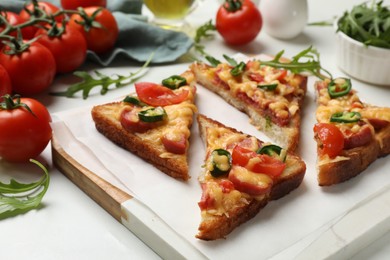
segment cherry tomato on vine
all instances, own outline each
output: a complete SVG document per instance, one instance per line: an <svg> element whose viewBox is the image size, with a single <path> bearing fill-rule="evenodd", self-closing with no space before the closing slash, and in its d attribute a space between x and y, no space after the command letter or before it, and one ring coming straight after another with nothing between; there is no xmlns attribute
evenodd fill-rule
<svg viewBox="0 0 390 260"><path fill-rule="evenodd" d="M222 5L221 5L217 12L216 19L216 26L217 30L227 43L233 45L243 45L248 43L255 39L259 33L262 27L262 18L261 14L259 10L251 0L228 0Z"/></svg>
<svg viewBox="0 0 390 260"><path fill-rule="evenodd" d="M2 11L0 14L1 15L6 19L9 24L13 26L21 24L27 21L25 20L17 14L13 12L9 11ZM23 39L31 39L34 37L34 33L35 29L32 26L22 27L21 31ZM8 34L11 36L16 37L17 35L17 31L15 30ZM3 24L1 25L0 26L0 32L1 32L5 29L5 25Z"/></svg>
<svg viewBox="0 0 390 260"><path fill-rule="evenodd" d="M83 33L87 42L88 49L95 52L99 54L104 53L112 49L114 46L118 37L119 31L117 23L114 16L112 14L108 9L100 7L84 7L84 13L77 14L73 14L70 18L69 25Z"/></svg>
<svg viewBox="0 0 390 260"><path fill-rule="evenodd" d="M56 67L57 73L65 73L73 71L79 67L84 63L86 57L87 49L87 44L85 39L83 35L79 31L68 25L63 26L60 22L55 27L51 27L49 31L43 28L42 28L37 31L35 36L40 36L36 41L48 48L51 52L56 62Z"/></svg>
<svg viewBox="0 0 390 260"><path fill-rule="evenodd" d="M2 96L6 94L11 94L12 92L11 80L10 79L8 73L4 67L0 65L0 102L2 102Z"/></svg>
<svg viewBox="0 0 390 260"><path fill-rule="evenodd" d="M20 98L13 99L9 96L3 97L9 101L3 103L0 107L0 158L10 162L26 162L31 158L37 157L46 147L52 136L52 130L50 125L51 119L50 115L46 107L35 99L27 98ZM27 107L31 110L30 112Z"/></svg>
<svg viewBox="0 0 390 260"><path fill-rule="evenodd" d="M32 42L26 49L17 51L11 50L10 46L4 46L0 54L0 63L6 70L10 78L13 92L25 96L30 96L41 92L49 87L53 81L56 73L56 63L54 58L50 51L45 47L37 42Z"/></svg>
<svg viewBox="0 0 390 260"><path fill-rule="evenodd" d="M60 11L60 8L53 4L49 2L42 1L38 1L36 6L35 7L33 2L27 5L24 9L20 11L19 15L23 20L27 21L34 18L35 17L39 17L42 15L42 11L49 15L55 14L56 12ZM55 19L58 22L62 22L65 18L65 16L66 15L63 14L56 16ZM38 27L34 27L33 26L34 30L33 35L38 29ZM40 25L44 25L47 23L41 22ZM37 8L39 9L41 10L37 10Z"/></svg>
<svg viewBox="0 0 390 260"><path fill-rule="evenodd" d="M79 7L84 7L97 6L106 7L107 1L105 0L61 0L61 7L62 5L63 9L70 10L75 10Z"/></svg>

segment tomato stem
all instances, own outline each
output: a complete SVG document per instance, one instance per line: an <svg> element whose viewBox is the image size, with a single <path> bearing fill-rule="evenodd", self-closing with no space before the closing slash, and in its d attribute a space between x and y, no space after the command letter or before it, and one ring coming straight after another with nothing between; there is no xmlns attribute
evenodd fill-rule
<svg viewBox="0 0 390 260"><path fill-rule="evenodd" d="M12 110L20 108L23 108L30 112L32 115L36 116L27 104L21 102L21 98L20 95L15 95L12 97L11 95L7 94L3 96L2 97L3 101L0 104L0 110Z"/></svg>
<svg viewBox="0 0 390 260"><path fill-rule="evenodd" d="M239 0L226 0L223 6L224 6L225 9L229 12L235 12L241 9L242 7L242 2Z"/></svg>

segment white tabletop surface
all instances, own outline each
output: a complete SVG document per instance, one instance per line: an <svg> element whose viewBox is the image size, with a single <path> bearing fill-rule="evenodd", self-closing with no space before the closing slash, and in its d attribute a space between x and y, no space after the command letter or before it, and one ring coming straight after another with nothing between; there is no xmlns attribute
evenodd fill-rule
<svg viewBox="0 0 390 260"><path fill-rule="evenodd" d="M1 220L0 225L0 259L159 259L160 257L141 241L125 227L117 221L56 169L52 166L50 146L43 153L40 160L49 163L51 179L50 187L43 200L43 207L38 210L33 210L25 214ZM231 48L223 43L222 39L218 35L214 40L205 43L207 52L219 58L223 54L233 54L239 52L247 54L265 53L274 54L285 48L287 58L310 45L315 46L321 54L322 65L334 73L341 73L335 64L335 48L333 28L329 27L306 27L303 33L295 39L285 41L274 39L262 31L254 42L244 47ZM95 104L104 103L129 92L126 87L108 92L105 96L94 95L86 100L79 98L70 99L50 96L46 92L35 97L46 105L51 113L59 112L67 109ZM354 5L363 2L359 0L330 0L324 1L308 0L309 8L309 22L327 20L348 10ZM387 259L390 254L390 234L387 234L370 245L357 252L353 259ZM214 18L219 3L215 0L204 0L203 4L188 17L188 21L196 26ZM85 64L81 69L88 70L96 69L109 75L115 73L126 75L129 70L135 71L137 65L127 61L120 61L107 68L98 67L93 64ZM15 178L27 179L28 172L35 169L25 165L13 165L1 162L0 167L1 180L5 180L11 176ZM146 77L150 80L158 80L165 75L170 75L170 71L175 71L175 67L180 65L152 66ZM66 85L74 82L71 75L63 75L57 77L50 91L64 89ZM365 83L357 83L362 87Z"/></svg>

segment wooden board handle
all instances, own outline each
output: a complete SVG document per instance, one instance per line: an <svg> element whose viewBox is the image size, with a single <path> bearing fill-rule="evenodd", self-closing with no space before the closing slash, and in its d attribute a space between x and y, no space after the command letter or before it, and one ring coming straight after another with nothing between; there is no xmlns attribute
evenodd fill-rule
<svg viewBox="0 0 390 260"><path fill-rule="evenodd" d="M102 207L116 219L120 222L122 217L126 218L126 214L122 214L121 207L122 203L132 198L132 196L109 183L86 168L79 163L68 154L64 150L53 137L51 142L52 152L52 160L57 169L61 171L66 176L82 190Z"/></svg>

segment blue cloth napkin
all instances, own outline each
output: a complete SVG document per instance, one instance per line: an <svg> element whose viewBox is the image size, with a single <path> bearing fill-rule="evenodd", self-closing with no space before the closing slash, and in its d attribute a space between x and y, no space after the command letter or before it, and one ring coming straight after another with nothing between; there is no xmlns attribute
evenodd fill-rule
<svg viewBox="0 0 390 260"><path fill-rule="evenodd" d="M151 54L154 53L151 63L162 63L173 62L186 53L193 46L193 40L184 33L162 29L158 27L147 23L141 14L142 4L142 0L107 0L107 7L113 14L119 26L119 36L114 49L104 54L99 55L89 50L87 58L103 66L107 66L119 57L124 57L134 61L141 62L147 61ZM4 10L8 10L19 13L25 3L31 1L25 0L0 0L0 8ZM54 4L60 6L60 0L44 0Z"/></svg>

